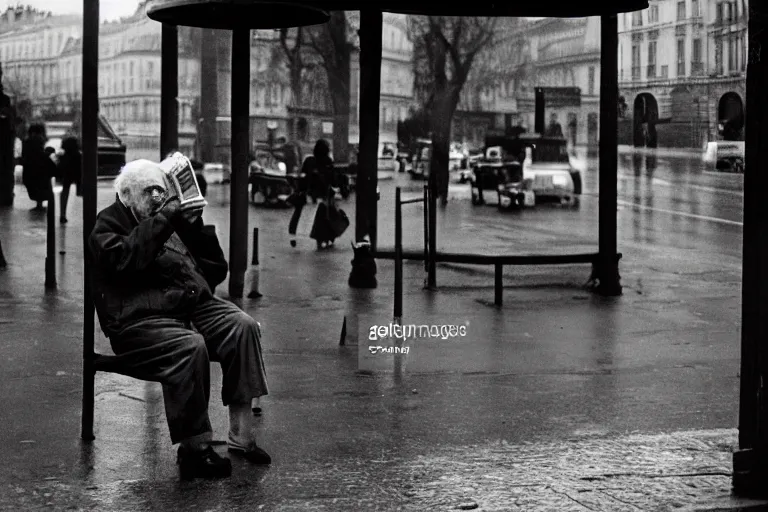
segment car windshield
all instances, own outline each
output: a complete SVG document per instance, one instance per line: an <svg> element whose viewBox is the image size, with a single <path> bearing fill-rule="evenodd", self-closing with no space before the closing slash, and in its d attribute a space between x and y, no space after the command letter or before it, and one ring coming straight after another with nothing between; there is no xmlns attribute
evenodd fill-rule
<svg viewBox="0 0 768 512"><path fill-rule="evenodd" d="M540 141L533 145L532 156L532 161L536 163L568 163L569 161L567 146L565 143Z"/></svg>

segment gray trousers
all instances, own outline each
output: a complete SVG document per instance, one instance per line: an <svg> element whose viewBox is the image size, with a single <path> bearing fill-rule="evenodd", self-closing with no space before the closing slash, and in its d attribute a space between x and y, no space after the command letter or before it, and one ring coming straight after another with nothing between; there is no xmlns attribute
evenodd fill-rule
<svg viewBox="0 0 768 512"><path fill-rule="evenodd" d="M210 390L210 361L220 362L223 371L222 400L225 406L232 404L250 404L252 399L267 394L266 376L260 342L261 334L259 324L236 306L217 297L200 303L191 316L191 324L197 331L192 330L189 325L179 319L152 317L133 325L110 339L113 350L131 376L143 380L158 382L162 384L166 415L172 442L177 443L212 431L208 413Z"/></svg>

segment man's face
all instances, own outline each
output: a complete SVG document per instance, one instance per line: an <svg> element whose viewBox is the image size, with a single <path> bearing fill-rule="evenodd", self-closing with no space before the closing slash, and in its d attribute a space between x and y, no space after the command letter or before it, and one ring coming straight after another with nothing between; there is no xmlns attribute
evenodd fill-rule
<svg viewBox="0 0 768 512"><path fill-rule="evenodd" d="M132 208L139 221L146 219L156 214L160 209L168 197L168 185L163 171L158 168L156 172L152 172L149 180L145 184L144 189L137 192Z"/></svg>

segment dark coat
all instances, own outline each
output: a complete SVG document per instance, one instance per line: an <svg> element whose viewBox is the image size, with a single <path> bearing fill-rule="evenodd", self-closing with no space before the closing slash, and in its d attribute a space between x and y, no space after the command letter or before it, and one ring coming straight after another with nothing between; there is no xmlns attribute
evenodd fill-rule
<svg viewBox="0 0 768 512"><path fill-rule="evenodd" d="M82 170L82 160L79 145L77 139L73 137L68 137L63 140L62 145L63 153L59 159L59 169L58 173L61 180L65 185L72 184L76 184L80 189Z"/></svg>
<svg viewBox="0 0 768 512"><path fill-rule="evenodd" d="M330 158L322 159L318 159L314 156L310 156L305 161L303 165L302 172L306 177L307 183L306 188L311 197L326 199L331 195L331 187L336 186L335 171L334 172L333 162Z"/></svg>
<svg viewBox="0 0 768 512"><path fill-rule="evenodd" d="M92 273L93 296L102 329L108 337L114 336L133 323L151 317L179 318L187 322L198 303L212 298L214 288L225 279L229 267L212 226L204 226L201 218L191 225L181 218L171 221L160 213L139 223L130 210L118 201L101 211L89 239L88 260ZM175 231L192 255L188 258L166 244Z"/></svg>
<svg viewBox="0 0 768 512"><path fill-rule="evenodd" d="M21 166L23 166L22 177L23 184L27 189L29 196L31 200L40 202L48 200L52 192L52 188L51 179L56 175L56 165L45 152L45 139L41 136L36 135L28 137L23 143L22 148Z"/></svg>

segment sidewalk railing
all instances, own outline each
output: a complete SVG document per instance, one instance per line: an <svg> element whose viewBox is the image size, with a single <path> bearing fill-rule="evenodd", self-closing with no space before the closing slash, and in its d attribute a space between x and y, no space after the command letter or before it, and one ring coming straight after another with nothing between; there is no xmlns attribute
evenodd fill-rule
<svg viewBox="0 0 768 512"><path fill-rule="evenodd" d="M400 187L396 187L395 230L395 251L375 250L374 257L380 259L393 259L395 263L394 318L398 323L402 318L403 296L403 276L402 263L404 259L419 261L425 261L425 270L433 268L436 263L446 263L494 266L494 305L503 306L503 266L522 265L543 265L592 264L592 275L589 282L597 275L596 271L601 259L600 253L551 254L515 255L489 255L465 253L430 252L430 240L433 235L430 231L428 219L429 189L425 184L423 198L402 200ZM424 252L404 251L402 245L402 205L424 201ZM621 259L622 253L615 254L616 263Z"/></svg>

